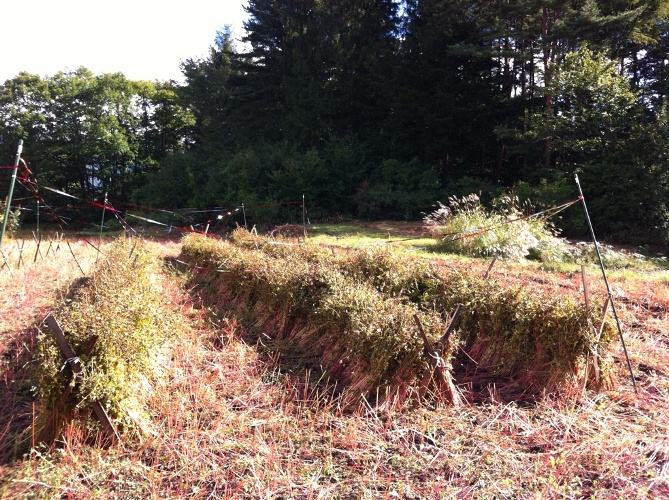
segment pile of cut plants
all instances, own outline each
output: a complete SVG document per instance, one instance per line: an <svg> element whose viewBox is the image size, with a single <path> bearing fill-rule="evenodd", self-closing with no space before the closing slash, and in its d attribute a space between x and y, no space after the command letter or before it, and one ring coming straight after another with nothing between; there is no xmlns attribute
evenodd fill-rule
<svg viewBox="0 0 669 500"><path fill-rule="evenodd" d="M272 241L238 229L230 240L220 241L194 235L184 238L181 259L197 270L192 279L202 299L219 311L236 317L270 349L322 370L363 398L404 404L425 393L426 384L437 371L443 373L448 387L459 386L456 390L426 392L435 398L455 402L491 383L504 386L514 395L525 399L553 393L576 394L584 388L610 385L607 348L614 336L613 328L594 307L589 310L577 298L528 293L521 287L504 285L493 278L484 278L434 266L429 260L406 258L386 249L341 251L307 243L299 246L277 245ZM452 321L456 329L444 335ZM591 325L602 325L601 333Z"/></svg>
<svg viewBox="0 0 669 500"><path fill-rule="evenodd" d="M149 422L144 402L153 385L165 376L163 366L178 319L164 299L159 281L160 261L146 249L144 243L120 238L109 246L90 276L80 279L70 292L70 296L51 313L65 333L68 344L77 357L63 362L63 352L48 325L41 325L37 340L34 377L39 404L35 433L38 441L51 442L61 434L63 426L72 420L91 413L91 404L97 402L104 409L115 434L145 432ZM71 361L80 366L81 374L74 373Z"/></svg>

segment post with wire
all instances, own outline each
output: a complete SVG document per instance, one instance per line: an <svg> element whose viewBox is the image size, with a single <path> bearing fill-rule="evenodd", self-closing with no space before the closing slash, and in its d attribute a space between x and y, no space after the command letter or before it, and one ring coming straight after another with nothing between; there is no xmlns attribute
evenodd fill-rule
<svg viewBox="0 0 669 500"><path fill-rule="evenodd" d="M621 342L627 365L631 378L635 393L639 394L637 387L631 363L628 353L622 330L613 299L612 293L606 273L603 261L597 240L594 231L581 186L577 173L575 175L575 181L578 187L580 196L584 209L587 221L602 274L611 308L615 321Z"/></svg>
<svg viewBox="0 0 669 500"><path fill-rule="evenodd" d="M11 178L7 202L5 209L1 232L0 233L0 247L1 247L5 232L9 216L15 183L16 181L17 173L23 147L23 142L22 138L19 142L13 168L12 178Z"/></svg>

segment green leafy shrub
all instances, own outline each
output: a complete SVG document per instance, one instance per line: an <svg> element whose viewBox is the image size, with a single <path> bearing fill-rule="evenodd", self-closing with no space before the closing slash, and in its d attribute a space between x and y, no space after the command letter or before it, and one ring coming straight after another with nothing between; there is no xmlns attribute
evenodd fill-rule
<svg viewBox="0 0 669 500"><path fill-rule="evenodd" d="M425 208L429 206L435 195L439 184L437 172L421 164L419 159L415 158L408 162L403 162L393 159L385 160L376 168L371 171L368 179L357 189L357 193L352 200L355 206L355 211L358 216L369 219L394 219L415 220Z"/></svg>
<svg viewBox="0 0 669 500"><path fill-rule="evenodd" d="M175 315L165 303L160 284L157 280L157 263L142 246L133 247L122 237L114 243L105 259L101 259L93 275L85 280L72 297L54 313L75 353L81 354L89 337L96 334L99 338L91 355L81 357L84 374L76 392L67 403L67 411L88 407L92 400L101 402L118 431L140 429L145 425L143 397L160 375L169 339L175 330L176 322ZM72 377L68 370L63 370L63 357L51 332L46 328L39 334L39 348L37 352L37 392L49 412Z"/></svg>
<svg viewBox="0 0 669 500"><path fill-rule="evenodd" d="M6 226L6 231L15 231L19 229L20 225L20 220L21 210L20 208L14 211L10 210L8 214L8 218ZM6 201L0 201L0 228L2 225L4 220L4 216L6 208Z"/></svg>

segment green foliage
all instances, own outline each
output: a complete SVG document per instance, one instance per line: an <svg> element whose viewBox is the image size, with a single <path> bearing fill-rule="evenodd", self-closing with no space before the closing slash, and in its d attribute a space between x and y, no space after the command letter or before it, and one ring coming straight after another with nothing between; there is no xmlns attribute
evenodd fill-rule
<svg viewBox="0 0 669 500"><path fill-rule="evenodd" d="M8 220L6 226L6 231L11 232L19 229L21 222L20 218L21 214L21 210L20 208L14 211L10 210L8 214ZM6 201L0 201L0 227L2 226L4 219L5 212L6 208Z"/></svg>
<svg viewBox="0 0 669 500"><path fill-rule="evenodd" d="M24 73L4 83L0 91L0 153L11 159L18 138L30 139L27 151L42 183L96 200L111 186L109 198L124 201L134 192L137 200L163 206L255 206L257 221L277 224L293 220L293 212L265 206L307 197L311 217L339 215L369 218L415 219L446 194L461 196L481 191L485 203L519 181L554 198L558 191L573 196L571 176L577 171L593 191L586 193L594 216L606 237L662 244L669 240L666 141L668 127L664 113L669 87L665 66L669 9L666 0L606 2L602 0L537 2L345 0L256 0L248 2L243 46L236 47L230 30L221 31L206 57L187 59L182 65L185 85L129 81L119 74L95 76L83 68L45 78ZM581 236L585 228L582 219L568 215L561 223L570 235Z"/></svg>
<svg viewBox="0 0 669 500"><path fill-rule="evenodd" d="M414 220L428 206L436 193L438 185L438 179L435 171L420 163L419 159L415 158L408 162L401 162L397 160L384 160L380 166L372 171L368 181L361 186L358 193L355 197L356 213L362 217L374 219L397 219Z"/></svg>
<svg viewBox="0 0 669 500"><path fill-rule="evenodd" d="M144 412L144 399L152 384L160 379L170 337L176 326L175 315L165 303L160 284L156 281L157 264L138 242L132 243L119 239L101 261L92 277L86 278L70 299L54 313L75 353L81 354L85 344L93 334L99 337L91 356L81 356L84 375L75 394L68 401L69 409L85 407L94 399L101 402L119 431L141 428L146 424ZM68 369L63 370L63 357L50 331L45 328L40 334L36 362L37 392L47 409L51 409L64 389L71 381L72 375Z"/></svg>
<svg viewBox="0 0 669 500"><path fill-rule="evenodd" d="M188 206L197 191L195 175L199 165L197 156L191 153L181 152L169 156L162 161L159 167L146 178L146 182L132 194L135 202L152 206L163 207L167 209L179 208Z"/></svg>
<svg viewBox="0 0 669 500"><path fill-rule="evenodd" d="M491 211L485 208L476 194L471 194L462 198L450 197L448 206L438 203L438 209L427 215L424 220L442 240L439 246L444 250L478 256L486 256L497 254L504 258L517 259L529 256L533 249L537 249L540 241L555 239L554 231L546 221L537 217L525 218L535 208L528 202L521 208L516 195L506 195L495 200Z"/></svg>
<svg viewBox="0 0 669 500"><path fill-rule="evenodd" d="M15 145L19 138L26 139L25 157L39 175L38 181L42 184L80 195L90 200L100 198L108 189L110 198L127 200L130 193L142 180L142 175L156 166L167 154L185 148L187 134L193 123L193 115L180 104L175 85L167 83L154 83L128 80L120 73L96 75L82 67L72 71L60 72L53 76L44 78L24 72L0 86L0 115L4 122L0 129L0 144L4 150Z"/></svg>
<svg viewBox="0 0 669 500"><path fill-rule="evenodd" d="M555 176L560 179L578 172L596 231L605 236L615 238L620 241L661 243L669 237L667 214L669 210L669 164L664 148L668 128L665 113L659 113L649 122L637 97L625 78L615 73L615 63L583 46L579 51L568 54L555 72L550 87L555 103L555 114L544 122L546 135L551 135L555 158Z"/></svg>
<svg viewBox="0 0 669 500"><path fill-rule="evenodd" d="M302 221L301 199L305 196L309 218L320 217L335 213L351 213L351 198L365 174L365 160L359 144L352 140L343 139L326 142L323 150L311 149L303 151L285 144L257 144L238 149L235 153L207 157L200 153L181 154L163 162L158 172L150 177L147 186L138 192L137 198L146 197L160 206L177 199L198 206L238 206L243 202L248 209L247 215L251 224L277 224Z"/></svg>
<svg viewBox="0 0 669 500"><path fill-rule="evenodd" d="M556 206L576 198L578 193L574 179L564 174L555 174L552 179L541 178L535 183L520 181L514 184L512 190L521 199L532 199L538 206L545 207ZM560 228L562 234L569 237L583 237L589 234L585 214L580 204L559 214L551 219L555 226Z"/></svg>
<svg viewBox="0 0 669 500"><path fill-rule="evenodd" d="M639 116L640 106L626 79L615 73L615 63L583 46L579 51L568 54L553 76L549 90L553 96L557 113L547 122L561 169L571 170L577 165L596 163L615 143L627 137Z"/></svg>

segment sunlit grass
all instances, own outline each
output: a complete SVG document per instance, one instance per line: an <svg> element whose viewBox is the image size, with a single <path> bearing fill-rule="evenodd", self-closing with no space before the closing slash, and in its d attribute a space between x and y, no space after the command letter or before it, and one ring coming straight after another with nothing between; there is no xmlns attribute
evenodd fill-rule
<svg viewBox="0 0 669 500"><path fill-rule="evenodd" d="M323 224L307 225L307 241L328 246L351 248L383 247L392 251L406 252L423 257L474 262L483 262L490 261L490 257L474 258L446 251L438 238L427 234L425 230L416 230L420 226L404 224L373 223ZM669 260L664 256L642 247L630 249L615 249L609 245L599 243L606 273L612 277L631 278L639 277L661 282L669 282ZM594 271L601 269L592 243L586 241L582 243L569 243L573 250L573 256L564 260L556 261L548 260L544 261L525 259L518 263L518 269L532 267L550 272L567 273L580 272L581 264Z"/></svg>

